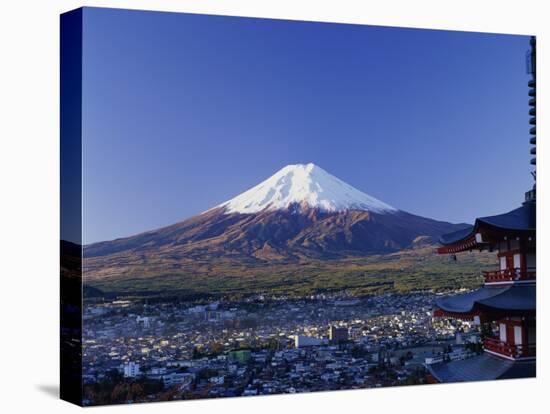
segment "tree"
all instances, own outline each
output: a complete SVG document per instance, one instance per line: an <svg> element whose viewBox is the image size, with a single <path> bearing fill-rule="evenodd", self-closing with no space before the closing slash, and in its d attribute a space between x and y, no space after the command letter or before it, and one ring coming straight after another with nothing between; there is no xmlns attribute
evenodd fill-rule
<svg viewBox="0 0 550 414"><path fill-rule="evenodd" d="M116 385L115 386L112 391L110 396L111 398L111 402L122 402L126 401L126 398L128 394L128 385L124 383L120 383Z"/></svg>
<svg viewBox="0 0 550 414"><path fill-rule="evenodd" d="M129 393L128 400L133 400L135 401L144 397L145 396L143 388L139 383L133 383L130 387Z"/></svg>
<svg viewBox="0 0 550 414"><path fill-rule="evenodd" d="M214 342L211 346L212 353L213 355L217 355L223 352L223 344L218 342Z"/></svg>
<svg viewBox="0 0 550 414"><path fill-rule="evenodd" d="M480 328L480 335L482 339L493 336L493 333L492 328L490 323L483 323Z"/></svg>

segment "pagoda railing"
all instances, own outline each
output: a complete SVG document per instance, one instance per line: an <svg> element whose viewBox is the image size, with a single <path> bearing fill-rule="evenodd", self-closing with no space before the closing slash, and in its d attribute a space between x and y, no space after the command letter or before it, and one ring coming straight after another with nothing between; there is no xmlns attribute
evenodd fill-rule
<svg viewBox="0 0 550 414"><path fill-rule="evenodd" d="M536 270L531 269L524 271L518 268L516 269L508 269L492 271L484 271L485 283L507 282L524 281L532 281L536 280Z"/></svg>
<svg viewBox="0 0 550 414"><path fill-rule="evenodd" d="M488 337L483 340L484 349L488 351L508 357L513 359L532 358L536 358L536 344L513 345L502 341L498 338L492 337Z"/></svg>

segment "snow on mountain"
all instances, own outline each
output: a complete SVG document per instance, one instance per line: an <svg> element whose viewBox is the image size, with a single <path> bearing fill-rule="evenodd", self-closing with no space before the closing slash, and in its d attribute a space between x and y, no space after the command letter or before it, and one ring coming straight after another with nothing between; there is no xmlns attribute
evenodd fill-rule
<svg viewBox="0 0 550 414"><path fill-rule="evenodd" d="M269 211L274 210L286 209L293 204L306 205L312 208L317 208L324 211L333 212L351 210L363 210L377 213L396 212L397 209L377 199L358 190L332 175L313 163L290 165L283 168L266 180L254 187L232 199L215 207L225 207L226 213L237 213L250 214L265 210Z"/></svg>
<svg viewBox="0 0 550 414"><path fill-rule="evenodd" d="M437 221L398 210L350 186L313 164L287 166L257 186L234 198L203 213L165 227L127 237L85 246L86 277L98 280L125 278L130 286L132 278L148 276L167 276L167 281L176 280L173 290L182 289L176 284L188 279L188 273L219 277L230 269L238 269L239 274L256 275L257 266L270 266L277 263L295 263L314 260L332 260L395 252L433 243L440 235L463 229L469 226ZM154 289L158 287L157 279L153 277L149 288ZM220 258L224 258L221 267L215 267ZM183 277L174 278L174 271ZM223 283L230 278L222 277ZM251 214L228 214L234 212Z"/></svg>

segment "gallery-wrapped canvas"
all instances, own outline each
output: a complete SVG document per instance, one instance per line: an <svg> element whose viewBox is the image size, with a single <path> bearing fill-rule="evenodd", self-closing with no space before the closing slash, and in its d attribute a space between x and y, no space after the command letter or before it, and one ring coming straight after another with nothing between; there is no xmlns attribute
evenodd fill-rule
<svg viewBox="0 0 550 414"><path fill-rule="evenodd" d="M61 15L61 398L82 406L323 391L534 377L536 362L536 42L533 36L480 33L81 7Z"/></svg>

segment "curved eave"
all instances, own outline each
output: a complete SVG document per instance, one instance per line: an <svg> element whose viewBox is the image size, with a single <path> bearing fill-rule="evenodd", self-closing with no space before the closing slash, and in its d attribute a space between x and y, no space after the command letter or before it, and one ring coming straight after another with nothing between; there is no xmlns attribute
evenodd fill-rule
<svg viewBox="0 0 550 414"><path fill-rule="evenodd" d="M457 361L447 362L442 362L426 366L430 374L440 383L494 380L499 379L528 378L536 376L536 361L512 361L485 353L481 355Z"/></svg>
<svg viewBox="0 0 550 414"><path fill-rule="evenodd" d="M493 216L477 218L473 226L466 229L461 230L441 236L439 240L443 247L438 248L438 253L453 253L470 250L487 248L491 243L493 238L497 235L504 233L508 236L534 235L536 228L536 206L535 202L526 202L520 207L507 213ZM475 237L479 234L486 237Z"/></svg>
<svg viewBox="0 0 550 414"><path fill-rule="evenodd" d="M503 312L518 314L530 314L536 312L536 287L533 283L529 285L514 285L503 287L484 287L475 291L464 294L444 297L436 301L436 306L439 311L439 315L444 315L466 319L470 319L475 315L485 314L489 313L496 314ZM437 316L437 310L434 314Z"/></svg>
<svg viewBox="0 0 550 414"><path fill-rule="evenodd" d="M474 231L466 237L454 243L450 243L437 248L437 253L442 254L449 254L456 253L473 250L482 250L489 247L491 243L479 242L477 241L475 236L477 231Z"/></svg>
<svg viewBox="0 0 550 414"><path fill-rule="evenodd" d="M471 311L473 312L451 312L445 311L440 308L435 308L433 314L434 317L445 317L467 321L472 321L475 317L479 317L480 321L485 321L484 315L479 312Z"/></svg>

